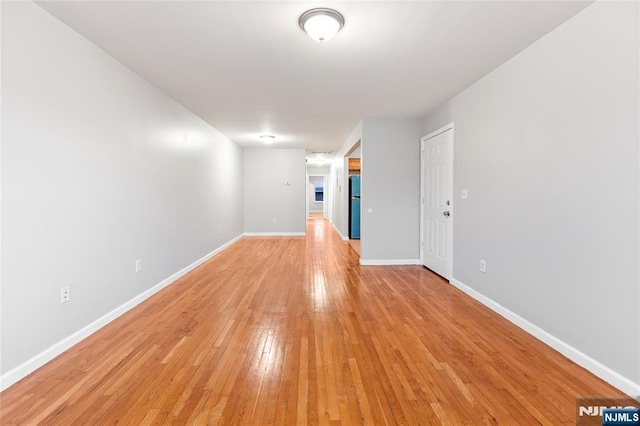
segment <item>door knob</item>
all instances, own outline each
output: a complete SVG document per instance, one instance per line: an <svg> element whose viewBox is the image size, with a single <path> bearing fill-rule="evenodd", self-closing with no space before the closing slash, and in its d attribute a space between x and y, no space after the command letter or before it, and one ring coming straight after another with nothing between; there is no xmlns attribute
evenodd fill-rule
<svg viewBox="0 0 640 426"><path fill-rule="evenodd" d="M444 216L449 217L450 215L450 211L444 211L443 214Z"/></svg>

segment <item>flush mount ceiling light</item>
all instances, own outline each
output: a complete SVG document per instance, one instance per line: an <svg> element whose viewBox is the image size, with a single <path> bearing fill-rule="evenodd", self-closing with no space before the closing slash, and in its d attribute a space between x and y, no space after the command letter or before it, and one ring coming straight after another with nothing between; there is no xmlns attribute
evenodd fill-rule
<svg viewBox="0 0 640 426"><path fill-rule="evenodd" d="M262 135L259 137L262 142L266 144L270 144L275 140L275 136L271 135Z"/></svg>
<svg viewBox="0 0 640 426"><path fill-rule="evenodd" d="M326 8L316 8L307 11L302 14L299 19L299 26L313 39L321 43L329 40L337 34L337 32L341 30L344 25L344 17L338 12L332 9Z"/></svg>

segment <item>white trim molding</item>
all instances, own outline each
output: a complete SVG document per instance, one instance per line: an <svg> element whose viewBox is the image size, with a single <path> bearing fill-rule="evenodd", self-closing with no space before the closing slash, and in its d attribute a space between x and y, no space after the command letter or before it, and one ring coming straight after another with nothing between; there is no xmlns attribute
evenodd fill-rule
<svg viewBox="0 0 640 426"><path fill-rule="evenodd" d="M122 315L140 304L149 298L207 261L232 245L243 237L242 234L228 242L152 287L116 308L84 327L58 342L42 352L0 376L0 392L8 388L86 338Z"/></svg>
<svg viewBox="0 0 640 426"><path fill-rule="evenodd" d="M592 373L625 393L633 397L638 397L640 394L640 383L634 383L631 379L627 378L556 337L491 299L459 281L453 278L450 281L454 286L525 331Z"/></svg>
<svg viewBox="0 0 640 426"><path fill-rule="evenodd" d="M297 237L302 236L302 237L306 236L306 232L249 232L244 234L245 237L290 237L295 236Z"/></svg>
<svg viewBox="0 0 640 426"><path fill-rule="evenodd" d="M372 266L376 265L379 266L385 266L406 265L420 265L421 263L420 259L380 259L368 260L360 259L360 265L367 266L367 265Z"/></svg>
<svg viewBox="0 0 640 426"><path fill-rule="evenodd" d="M342 234L336 225L332 222L331 223L332 225L335 230L339 236L343 241L347 241L350 239Z"/></svg>

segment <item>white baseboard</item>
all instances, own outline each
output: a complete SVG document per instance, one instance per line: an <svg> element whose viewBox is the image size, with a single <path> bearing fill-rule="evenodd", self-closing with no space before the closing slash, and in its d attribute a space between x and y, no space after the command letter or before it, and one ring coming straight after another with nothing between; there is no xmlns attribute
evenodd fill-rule
<svg viewBox="0 0 640 426"><path fill-rule="evenodd" d="M360 259L360 265L379 265L383 266L402 265L420 265L421 263L419 259L396 259L368 260Z"/></svg>
<svg viewBox="0 0 640 426"><path fill-rule="evenodd" d="M177 280L230 246L244 236L240 235L179 271L147 290L133 298L84 327L65 338L18 366L0 376L0 392L6 389L67 350L133 308L171 284Z"/></svg>
<svg viewBox="0 0 640 426"><path fill-rule="evenodd" d="M249 237L281 237L302 236L306 236L306 232L248 232L243 235Z"/></svg>
<svg viewBox="0 0 640 426"><path fill-rule="evenodd" d="M640 385L625 377L556 337L489 298L457 280L452 277L451 284L522 329L527 332L600 378L627 394L633 397L638 397L640 394Z"/></svg>
<svg viewBox="0 0 640 426"><path fill-rule="evenodd" d="M348 241L349 238L343 235L342 234L336 225L332 222L333 227L337 233L341 238L344 241Z"/></svg>

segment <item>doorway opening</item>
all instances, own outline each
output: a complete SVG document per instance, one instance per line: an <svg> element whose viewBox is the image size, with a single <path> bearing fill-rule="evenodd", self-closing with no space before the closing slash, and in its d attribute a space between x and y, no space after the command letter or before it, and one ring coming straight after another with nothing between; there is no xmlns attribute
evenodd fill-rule
<svg viewBox="0 0 640 426"><path fill-rule="evenodd" d="M359 140L347 154L345 158L348 179L347 184L347 219L348 239L351 246L360 254L361 232L361 172L362 168L361 153L361 141Z"/></svg>
<svg viewBox="0 0 640 426"><path fill-rule="evenodd" d="M308 219L315 218L320 218L325 219L327 216L327 200L328 202L327 193L327 175L310 174L308 178L307 203Z"/></svg>
<svg viewBox="0 0 640 426"><path fill-rule="evenodd" d="M361 236L361 151L360 140L348 155L348 234L350 240L360 240Z"/></svg>

